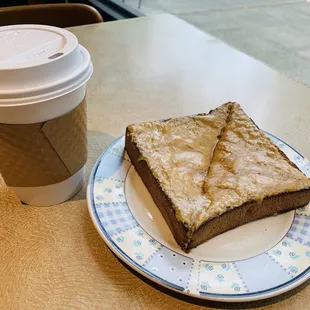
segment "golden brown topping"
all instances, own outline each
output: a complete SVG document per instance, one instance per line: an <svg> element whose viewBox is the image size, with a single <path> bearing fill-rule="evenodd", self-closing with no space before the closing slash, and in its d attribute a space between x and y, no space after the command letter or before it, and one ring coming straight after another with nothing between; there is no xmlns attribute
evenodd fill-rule
<svg viewBox="0 0 310 310"><path fill-rule="evenodd" d="M265 197L275 195L279 193L299 190L310 186L310 180L282 155L280 150L273 143L251 120L236 103L227 103L208 114L154 122L141 123L129 126L128 130L142 155L141 159L146 161L153 174L157 178L162 189L170 199L176 212L177 218L184 223L193 231L206 221L213 217L221 214L232 208L237 207L250 200L262 201Z"/></svg>

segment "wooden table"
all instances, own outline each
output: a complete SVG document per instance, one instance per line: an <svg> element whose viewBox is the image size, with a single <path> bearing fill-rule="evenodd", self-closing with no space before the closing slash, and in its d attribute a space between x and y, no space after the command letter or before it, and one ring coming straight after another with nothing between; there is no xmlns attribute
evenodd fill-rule
<svg viewBox="0 0 310 310"><path fill-rule="evenodd" d="M298 84L186 23L169 15L162 15L108 23L72 28L79 40L91 53L94 65L94 74L88 85L89 151L88 174L97 157L112 140L123 133L127 124L140 121L204 112L226 101L237 100L262 128L284 139L310 158L310 113L310 90L303 85ZM195 309L198 305L190 305L188 301L199 303L199 301L188 299L160 290L137 276L120 263L108 249L93 226L88 214L84 188L75 199L80 199L49 208L25 206L21 205L11 190L0 181L0 307L4 309L52 309L79 308L101 309L105 308L124 309ZM310 298L310 286L288 298L277 298L267 303L283 300L270 305L266 309L306 309ZM228 308L229 305L201 302L207 306ZM251 305L240 305L247 308Z"/></svg>

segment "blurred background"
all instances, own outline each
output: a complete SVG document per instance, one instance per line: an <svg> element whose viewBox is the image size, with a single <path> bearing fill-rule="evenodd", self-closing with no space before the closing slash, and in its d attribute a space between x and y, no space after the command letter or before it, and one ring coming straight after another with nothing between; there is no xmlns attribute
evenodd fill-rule
<svg viewBox="0 0 310 310"><path fill-rule="evenodd" d="M0 0L0 11L2 7L56 3L80 3L87 4L97 9L104 22L138 17L146 15L165 13L170 13L190 23L241 51L265 63L280 72L306 85L310 85L310 0L74 0Z"/></svg>

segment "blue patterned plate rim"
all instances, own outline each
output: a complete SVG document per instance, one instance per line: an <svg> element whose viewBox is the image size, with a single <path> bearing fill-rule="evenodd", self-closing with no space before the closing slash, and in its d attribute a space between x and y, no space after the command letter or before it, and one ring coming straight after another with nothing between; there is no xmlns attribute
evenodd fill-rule
<svg viewBox="0 0 310 310"><path fill-rule="evenodd" d="M309 279L310 279L310 266L304 269L301 273L287 281L267 289L263 289L251 292L249 291L233 294L210 292L198 289L197 292L192 292L187 290L183 287L156 275L142 265L137 263L132 257L115 242L100 218L97 211L94 195L94 190L96 174L98 169L105 158L105 155L109 153L115 145L117 145L124 136L121 136L114 141L99 157L92 170L87 190L87 200L89 212L94 225L102 238L115 255L136 271L156 283L179 293L196 298L210 300L225 302L245 302L270 298L284 293L297 287ZM280 142L287 147L300 156L301 160L305 157L284 141L271 134L266 132L266 134L275 140ZM310 257L310 251L306 251L306 256ZM159 244L159 250L165 247ZM129 170L128 168L124 182L125 182ZM310 235L310 229L305 232ZM306 246L310 247L310 242L308 242ZM165 249L172 253L173 251L169 249ZM306 215L307 221L310 216ZM138 225L131 228L141 227ZM195 261L193 260L191 269ZM275 247L280 244L281 240ZM156 250L152 255L156 254ZM123 162L126 159L122 158ZM198 263L201 264L202 260Z"/></svg>

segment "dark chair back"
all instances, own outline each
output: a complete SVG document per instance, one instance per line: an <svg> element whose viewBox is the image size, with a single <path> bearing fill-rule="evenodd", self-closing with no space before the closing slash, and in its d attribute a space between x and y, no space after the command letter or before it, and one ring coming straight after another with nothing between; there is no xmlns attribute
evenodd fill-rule
<svg viewBox="0 0 310 310"><path fill-rule="evenodd" d="M90 6L82 4L39 4L37 5L30 5L10 7L0 8L0 26L19 24L39 24L55 26L63 28L103 22L103 20L99 12L94 8Z"/></svg>

